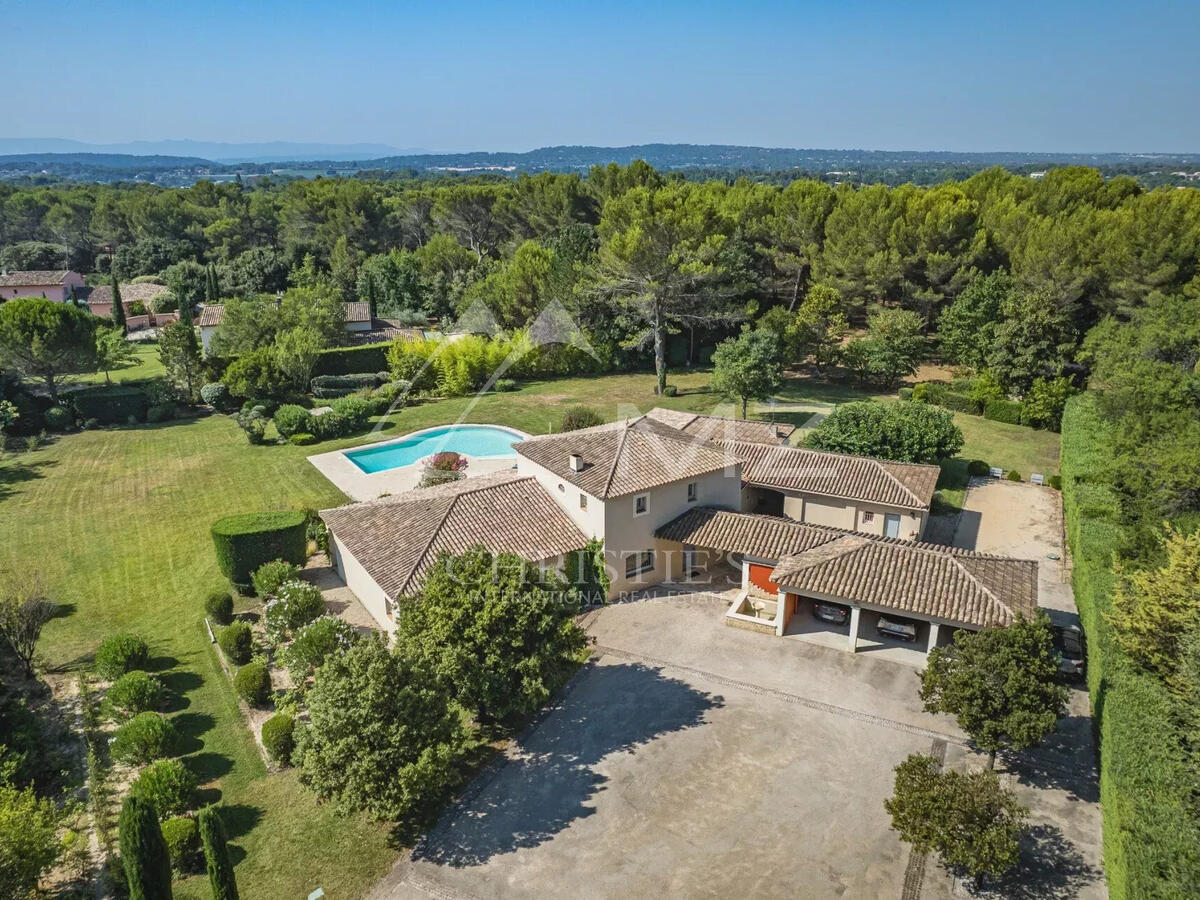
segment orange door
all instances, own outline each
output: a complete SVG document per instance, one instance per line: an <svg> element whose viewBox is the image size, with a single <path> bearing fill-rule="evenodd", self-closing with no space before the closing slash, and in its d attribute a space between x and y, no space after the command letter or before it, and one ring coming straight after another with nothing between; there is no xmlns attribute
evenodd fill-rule
<svg viewBox="0 0 1200 900"><path fill-rule="evenodd" d="M769 564L749 563L749 582L764 591L771 594L776 594L778 591L778 584L770 580L770 575L774 568L774 564Z"/></svg>

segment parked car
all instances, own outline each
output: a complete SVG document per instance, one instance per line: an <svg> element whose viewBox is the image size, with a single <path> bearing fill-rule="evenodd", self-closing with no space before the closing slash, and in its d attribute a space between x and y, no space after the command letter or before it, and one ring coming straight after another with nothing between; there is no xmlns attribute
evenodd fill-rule
<svg viewBox="0 0 1200 900"><path fill-rule="evenodd" d="M813 601L813 617L819 620L836 625L844 625L850 620L850 609L843 605L821 601Z"/></svg>
<svg viewBox="0 0 1200 900"><path fill-rule="evenodd" d="M1053 645L1059 658L1059 672L1070 679L1079 681L1084 679L1086 670L1086 640L1082 629L1077 626L1057 626L1052 626Z"/></svg>
<svg viewBox="0 0 1200 900"><path fill-rule="evenodd" d="M877 631L880 635L894 638L908 642L915 642L917 638L917 623L905 619L891 618L880 616L877 625Z"/></svg>

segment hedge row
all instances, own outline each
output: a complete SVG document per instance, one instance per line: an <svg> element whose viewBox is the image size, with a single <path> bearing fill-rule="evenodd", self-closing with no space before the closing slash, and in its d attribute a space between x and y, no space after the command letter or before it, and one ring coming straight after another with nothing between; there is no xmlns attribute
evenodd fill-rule
<svg viewBox="0 0 1200 900"><path fill-rule="evenodd" d="M300 511L281 511L236 515L223 518L214 523L211 530L219 568L233 584L243 587L250 585L250 574L265 563L278 559L301 565L305 562L307 545L305 512Z"/></svg>
<svg viewBox="0 0 1200 900"><path fill-rule="evenodd" d="M131 417L138 422L146 421L149 399L144 391L134 388L115 386L106 386L97 388L78 391L71 394L71 402L80 420L96 419L102 424L126 424Z"/></svg>
<svg viewBox="0 0 1200 900"><path fill-rule="evenodd" d="M1194 783L1181 758L1172 722L1172 698L1158 679L1136 668L1113 642L1107 617L1115 584L1113 557L1123 538L1119 498L1102 477L1108 464L1101 436L1107 427L1096 412L1092 395L1084 394L1068 400L1062 424L1062 463L1064 514L1074 563L1072 578L1075 598L1088 640L1088 684L1100 739L1100 789L1103 817L1103 854L1112 900L1137 900L1144 897L1190 897L1200 882L1200 844L1187 801Z"/></svg>
<svg viewBox="0 0 1200 900"><path fill-rule="evenodd" d="M984 418L1004 423L1017 425L1022 423L1022 404L1016 401L1004 400L991 400L986 403L983 412Z"/></svg>
<svg viewBox="0 0 1200 900"><path fill-rule="evenodd" d="M348 375L356 373L386 371L389 367L387 353L390 343L384 343L361 346L329 349L319 352L313 370L314 376L329 375Z"/></svg>

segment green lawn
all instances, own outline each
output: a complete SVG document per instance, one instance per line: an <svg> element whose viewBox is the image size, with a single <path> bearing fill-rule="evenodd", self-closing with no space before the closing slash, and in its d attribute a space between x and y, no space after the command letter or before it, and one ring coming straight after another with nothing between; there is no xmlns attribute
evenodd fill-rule
<svg viewBox="0 0 1200 900"><path fill-rule="evenodd" d="M70 605L71 613L47 626L40 648L50 666L67 667L84 663L104 636L121 628L140 632L152 643L159 667L184 699L176 715L189 739L188 760L206 779L206 797L231 807L242 897L292 900L322 886L330 898L357 897L388 870L398 851L389 847L386 827L356 817L342 818L315 802L293 773L267 775L201 623L202 600L209 591L223 587L207 532L213 520L234 512L333 505L345 500L306 460L308 454L380 438L378 433L302 448L286 445L250 446L230 418L215 415L197 420L69 434L35 452L0 456L0 568L39 571L57 601ZM655 398L652 374L570 378L524 384L520 391L418 404L390 416L380 429L385 437L459 420L503 424L540 434L556 428L565 406L582 401L612 420L657 406L707 412L719 401L706 390L708 371L671 375L679 396ZM957 415L967 437L965 454L1022 471L1057 472L1057 435ZM839 402L864 396L849 389L790 378L777 397L781 403ZM192 877L175 892L183 900L208 898L206 881ZM120 374L145 376L155 362ZM142 352L156 360L152 346Z"/></svg>
<svg viewBox="0 0 1200 900"><path fill-rule="evenodd" d="M109 377L112 382L123 382L138 381L161 377L166 373L160 360L158 341L135 341L136 358L140 361L137 365L110 373ZM80 376L77 380L81 383L105 383L106 379L103 371Z"/></svg>

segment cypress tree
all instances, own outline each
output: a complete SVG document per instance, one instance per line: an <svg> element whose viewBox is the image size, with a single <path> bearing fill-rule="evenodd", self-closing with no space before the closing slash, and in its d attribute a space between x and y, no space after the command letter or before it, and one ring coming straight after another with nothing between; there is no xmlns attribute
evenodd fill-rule
<svg viewBox="0 0 1200 900"><path fill-rule="evenodd" d="M113 299L111 315L113 322L124 331L126 326L126 317L125 312L120 294L117 275L112 275L112 291Z"/></svg>
<svg viewBox="0 0 1200 900"><path fill-rule="evenodd" d="M198 824L213 900L238 900L238 892L232 864L229 857L225 830L218 811L215 807L209 806L199 812Z"/></svg>
<svg viewBox="0 0 1200 900"><path fill-rule="evenodd" d="M154 806L133 796L126 796L119 819L119 846L128 884L130 900L172 900L170 863L166 844L163 838Z"/></svg>
<svg viewBox="0 0 1200 900"><path fill-rule="evenodd" d="M209 263L206 274L206 303L215 304L219 302L219 288L216 270L213 264Z"/></svg>

